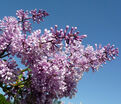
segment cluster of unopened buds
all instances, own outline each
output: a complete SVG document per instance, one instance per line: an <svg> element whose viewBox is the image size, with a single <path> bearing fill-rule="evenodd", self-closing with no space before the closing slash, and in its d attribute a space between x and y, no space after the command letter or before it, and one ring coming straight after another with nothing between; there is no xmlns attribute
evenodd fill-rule
<svg viewBox="0 0 121 104"><path fill-rule="evenodd" d="M109 44L106 46L102 47L99 44L99 48L96 43L94 49L93 46L89 45L85 47L82 43L82 40L88 36L86 35L79 35L79 31L77 31L77 27L72 27L70 30L68 24L65 29L58 29L57 24L53 29L51 26L50 30L45 29L44 33L42 35L40 29L33 31L32 28L32 24L30 20L39 23L44 20L42 19L50 14L45 11L41 10L37 11L36 9L29 12L22 10L18 10L16 14L18 18L12 17L4 17L0 22L0 80L0 86L8 97L8 100L14 100L15 104L53 104L55 100L60 99L64 97L68 97L72 98L76 94L77 90L77 85L78 81L82 78L83 72L88 71L91 69L94 71L98 70L100 66L102 66L106 61L110 61L116 58L114 57L118 55L118 49L113 46ZM20 68L19 64L24 65L24 69Z"/></svg>

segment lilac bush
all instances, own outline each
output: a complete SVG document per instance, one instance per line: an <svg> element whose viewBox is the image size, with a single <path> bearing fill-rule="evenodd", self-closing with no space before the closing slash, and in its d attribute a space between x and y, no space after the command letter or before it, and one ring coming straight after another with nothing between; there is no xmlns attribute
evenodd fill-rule
<svg viewBox="0 0 121 104"><path fill-rule="evenodd" d="M87 35L79 35L79 31L77 31L77 27L73 27L69 28L68 24L64 29L59 29L56 24L55 27L51 27L50 30L45 29L43 35L40 29L33 31L32 26L33 23L38 23L42 22L45 17L49 15L46 11L42 10L35 10L37 9L29 11L19 10L16 11L17 18L11 16L9 17L4 17L0 22L0 86L3 90L9 101L13 100L15 104L53 104L54 101L61 98L66 97L72 98L76 94L77 90L77 85L82 76L84 72L88 72L91 68L93 72L94 71L98 70L100 66L104 64L108 61L115 59L115 56L118 56L118 48L114 48L114 45L109 44L103 47L100 45L95 44L95 47L88 45L85 47L82 43L83 39L87 37ZM25 69L20 68L17 62L16 58L18 58L25 67Z"/></svg>

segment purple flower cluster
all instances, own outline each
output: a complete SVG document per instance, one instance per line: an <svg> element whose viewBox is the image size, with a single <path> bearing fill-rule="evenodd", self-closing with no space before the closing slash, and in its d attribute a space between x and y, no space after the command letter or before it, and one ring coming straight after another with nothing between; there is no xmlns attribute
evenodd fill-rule
<svg viewBox="0 0 121 104"><path fill-rule="evenodd" d="M8 61L4 60L1 60L0 58L0 82L2 82L7 85L9 85L15 81L16 79L16 77L17 73L16 72L20 69L16 68L17 64L16 64L15 60L13 60L9 59Z"/></svg>
<svg viewBox="0 0 121 104"><path fill-rule="evenodd" d="M99 46L99 49L96 44L95 47L89 45L85 48L81 41L88 36L84 35L79 35L79 32L77 31L77 27L72 27L70 30L68 25L65 29L58 29L57 24L53 29L51 26L50 30L45 29L43 34L41 34L41 29L32 32L30 20L31 18L35 22L40 23L38 22L43 21L43 17L48 16L48 12L41 10L37 11L36 9L31 11L31 12L20 10L17 11L18 20L14 17L6 17L0 21L0 29L1 31L0 38L0 82L11 87L10 91L18 93L19 97L19 102L27 104L52 104L54 99L59 99L63 97L71 97L76 94L77 90L76 86L77 86L78 81L82 78L83 72L87 72L90 68L94 71L99 69L99 67L107 61L114 59L118 54L118 49L113 46L109 45L103 47ZM20 70L17 66L16 62L12 60L10 62L9 57L16 57L20 58L22 64L26 66L26 69ZM26 32L30 32L32 34L27 36ZM8 58L7 60L3 59L7 56ZM28 16L30 12L32 16ZM22 74L26 71L26 75ZM12 96L16 99L12 94Z"/></svg>
<svg viewBox="0 0 121 104"><path fill-rule="evenodd" d="M30 19L31 19L35 22L39 23L44 20L43 19L43 18L49 15L46 11L40 10L37 12L37 9L33 10L29 11L31 12L25 11L21 9L22 10L17 10L16 14L19 20L18 22L21 23L22 27L21 25L23 33L30 32L31 32L32 28L31 26ZM30 13L32 16L29 16Z"/></svg>

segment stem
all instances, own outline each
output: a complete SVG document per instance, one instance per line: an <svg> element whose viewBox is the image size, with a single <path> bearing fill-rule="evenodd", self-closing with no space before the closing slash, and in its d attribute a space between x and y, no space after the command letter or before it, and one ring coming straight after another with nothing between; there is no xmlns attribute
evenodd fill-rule
<svg viewBox="0 0 121 104"><path fill-rule="evenodd" d="M0 58L3 58L10 55L10 53L7 53L7 54L0 56Z"/></svg>

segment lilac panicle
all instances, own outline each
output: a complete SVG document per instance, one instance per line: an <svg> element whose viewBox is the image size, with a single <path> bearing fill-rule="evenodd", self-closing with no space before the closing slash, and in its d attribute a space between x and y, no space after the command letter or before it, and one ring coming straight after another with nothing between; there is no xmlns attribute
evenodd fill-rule
<svg viewBox="0 0 121 104"><path fill-rule="evenodd" d="M15 80L16 82L16 77L18 76L16 76L18 71L20 70L17 68L17 66L16 61L12 59L11 61L11 59L8 61L4 60L0 60L0 82L2 82L7 85L9 85L13 83Z"/></svg>
<svg viewBox="0 0 121 104"><path fill-rule="evenodd" d="M87 72L90 68L94 71L99 69L99 67L107 61L109 61L115 57L118 53L118 49L115 49L114 46L108 45L104 47L100 47L96 49L92 48L94 47L89 45L85 48L82 44L82 39L88 36L84 35L80 36L77 34L80 32L76 32L76 27L71 28L70 32L68 27L67 26L65 30L62 29L58 30L56 25L55 27L50 30L45 29L45 33L40 36L39 34L41 33L39 29L31 34L33 35L28 36L28 37L25 42L27 48L26 49L26 53L28 54L22 54L22 60L26 60L22 64L29 65L32 70L32 79L31 88L42 94L40 98L37 99L43 104L49 99L52 99L66 97L71 97L76 94L77 90L76 88L78 81L82 78L83 72ZM44 96L43 102L41 98L42 97L43 98Z"/></svg>
<svg viewBox="0 0 121 104"><path fill-rule="evenodd" d="M86 47L82 44L82 40L88 36L86 35L79 35L79 31L77 31L77 27L73 27L69 28L68 24L64 29L58 29L57 25L54 27L49 28L51 30L45 29L43 35L40 29L32 31L32 24L30 20L31 18L35 22L39 23L44 20L42 19L49 15L46 11L42 10L37 11L36 9L30 11L18 10L16 14L18 18L18 20L14 17L4 17L4 19L0 21L0 59L0 82L4 83L5 85L9 85L10 89L9 92L10 93L6 92L9 96L13 96L12 94L17 95L15 96L22 100L18 101L23 104L30 104L28 103L37 104L52 104L54 99L59 99L65 97L72 98L76 94L77 90L77 85L79 81L82 77L84 72L88 72L91 68L94 71L98 70L102 65L106 63L106 61L110 61L114 59L118 54L118 48L114 48L114 45L109 44L103 47L99 44L99 48L95 43L95 47L88 45ZM19 58L21 62L27 69L20 70L17 65L15 60L14 60L9 57L15 57ZM27 35L27 32L30 32L30 35ZM7 56L6 61L4 58ZM11 91L11 95L10 94Z"/></svg>
<svg viewBox="0 0 121 104"><path fill-rule="evenodd" d="M37 21L35 22L40 23L40 21L43 21L43 17L45 17L49 15L47 12L40 9L39 9L37 13L37 9L33 10L31 10L30 13L32 14L32 18L34 22Z"/></svg>
<svg viewBox="0 0 121 104"><path fill-rule="evenodd" d="M23 34L24 33L28 32L26 31L31 32L32 26L31 28L31 24L29 20L30 19L29 14L29 12L27 11L25 11L21 9L22 10L17 10L16 14L19 20L19 23L21 23L22 27Z"/></svg>
<svg viewBox="0 0 121 104"><path fill-rule="evenodd" d="M25 11L21 9L22 10L17 10L16 14L19 20L19 24L20 22L22 26L22 29L23 33L30 32L32 31L32 27L30 21L31 18L34 22L37 21L35 22L40 23L40 21L43 21L43 18L49 15L46 11L42 10L39 10L37 13L37 9L33 10L29 11L31 12ZM32 16L29 16L30 13Z"/></svg>

